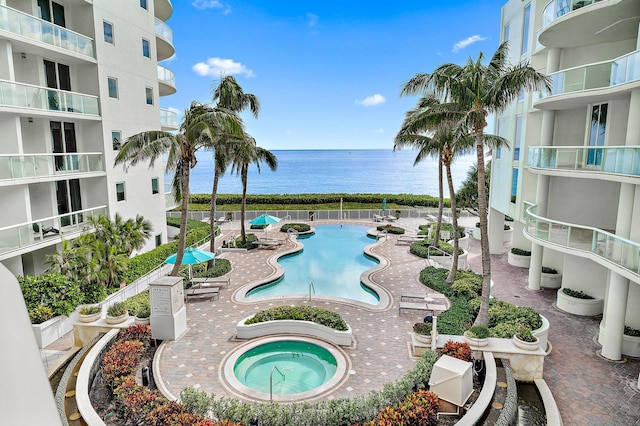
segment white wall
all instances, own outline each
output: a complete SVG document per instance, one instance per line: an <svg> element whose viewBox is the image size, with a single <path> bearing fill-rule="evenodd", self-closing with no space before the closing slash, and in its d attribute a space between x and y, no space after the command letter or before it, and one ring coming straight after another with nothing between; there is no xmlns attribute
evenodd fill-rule
<svg viewBox="0 0 640 426"><path fill-rule="evenodd" d="M604 299L608 277L608 270L602 266L588 259L569 255L565 257L563 268L563 280L562 287L571 289L577 291L582 291L593 297Z"/></svg>

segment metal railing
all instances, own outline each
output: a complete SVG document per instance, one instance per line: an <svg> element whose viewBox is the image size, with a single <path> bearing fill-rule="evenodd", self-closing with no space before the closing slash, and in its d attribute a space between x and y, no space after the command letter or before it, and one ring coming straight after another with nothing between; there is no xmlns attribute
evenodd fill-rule
<svg viewBox="0 0 640 426"><path fill-rule="evenodd" d="M160 109L160 123L163 128L178 129L178 116L176 112L165 109Z"/></svg>
<svg viewBox="0 0 640 426"><path fill-rule="evenodd" d="M529 147L528 158L528 165L534 168L554 170L565 170L574 171L597 172L628 176L640 176L640 147L630 146L607 146L595 147L573 146Z"/></svg>
<svg viewBox="0 0 640 426"><path fill-rule="evenodd" d="M553 0L547 4L543 10L542 28L546 27L554 21L571 12L596 3L608 0Z"/></svg>
<svg viewBox="0 0 640 426"><path fill-rule="evenodd" d="M269 397L269 401L273 401L273 375L274 371L276 371L280 374L282 378L283 383L286 379L285 375L274 365L270 373L270 377L269 386L270 390Z"/></svg>
<svg viewBox="0 0 640 426"><path fill-rule="evenodd" d="M173 87L175 87L176 83L176 80L175 73L169 69L159 65L157 65L157 73L159 81L160 81L169 85Z"/></svg>
<svg viewBox="0 0 640 426"><path fill-rule="evenodd" d="M96 215L107 215L107 205L91 208L60 215L48 217L24 223L0 228L0 254L13 251L21 248L38 244L47 241L61 241L63 234L83 231L86 226L88 217Z"/></svg>
<svg viewBox="0 0 640 426"><path fill-rule="evenodd" d="M95 59L93 40L90 38L70 30L4 5L0 5L0 29L35 41L41 42L82 55Z"/></svg>
<svg viewBox="0 0 640 426"><path fill-rule="evenodd" d="M0 180L40 177L49 177L64 174L100 172L105 172L104 161L104 157L102 153L80 153L64 154L44 153L42 154L0 154Z"/></svg>
<svg viewBox="0 0 640 426"><path fill-rule="evenodd" d="M525 232L533 238L570 249L589 253L595 257L602 265L613 264L632 274L636 277L640 277L640 244L618 236L609 232L593 227L574 224L550 219L539 216L535 213L537 205L525 201L526 208L524 216L526 223Z"/></svg>
<svg viewBox="0 0 640 426"><path fill-rule="evenodd" d="M427 258L431 260L431 251L434 251L442 254L437 255L436 257L440 258L438 259L444 259L442 258L448 259L453 257L452 255L447 253L441 249L437 247L433 246L428 246L427 249Z"/></svg>
<svg viewBox="0 0 640 426"><path fill-rule="evenodd" d="M60 111L95 116L99 116L98 97L96 96L61 90L4 80L0 80L0 105L15 107L29 108L53 111Z"/></svg>
<svg viewBox="0 0 640 426"><path fill-rule="evenodd" d="M173 32L171 28L166 23L159 19L155 17L155 29L156 35L160 36L166 40L173 45Z"/></svg>

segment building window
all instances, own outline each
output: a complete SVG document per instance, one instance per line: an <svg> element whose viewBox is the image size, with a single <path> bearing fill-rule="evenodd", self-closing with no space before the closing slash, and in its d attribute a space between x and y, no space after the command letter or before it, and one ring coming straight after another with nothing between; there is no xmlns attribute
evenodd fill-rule
<svg viewBox="0 0 640 426"><path fill-rule="evenodd" d="M519 169L517 168L513 168L512 179L511 201L511 202L515 203L517 194L517 188Z"/></svg>
<svg viewBox="0 0 640 426"><path fill-rule="evenodd" d="M116 187L117 201L123 201L126 199L125 192L125 183L123 182L119 182L121 183L116 183Z"/></svg>
<svg viewBox="0 0 640 426"><path fill-rule="evenodd" d="M150 41L143 38L142 41L142 52L144 57L149 58L150 58Z"/></svg>
<svg viewBox="0 0 640 426"><path fill-rule="evenodd" d="M117 99L118 97L118 85L117 80L116 78L108 77L108 89L109 97Z"/></svg>
<svg viewBox="0 0 640 426"><path fill-rule="evenodd" d="M152 194L154 195L159 193L159 179L157 178L152 178L151 181L152 190Z"/></svg>
<svg viewBox="0 0 640 426"><path fill-rule="evenodd" d="M114 39L113 24L110 23L106 21L103 21L103 23L104 41L111 44L114 44Z"/></svg>
<svg viewBox="0 0 640 426"><path fill-rule="evenodd" d="M147 2L147 0L140 0L140 7L146 10L148 9Z"/></svg>
<svg viewBox="0 0 640 426"><path fill-rule="evenodd" d="M162 245L162 234L157 234L159 235L155 235L155 243L156 247Z"/></svg>
<svg viewBox="0 0 640 426"><path fill-rule="evenodd" d="M112 131L112 138L113 150L119 150L121 146L121 132L119 131Z"/></svg>
<svg viewBox="0 0 640 426"><path fill-rule="evenodd" d="M152 105L154 104L153 99L153 89L150 87L146 87L146 104L148 105Z"/></svg>
<svg viewBox="0 0 640 426"><path fill-rule="evenodd" d="M523 55L528 52L529 38L530 16L530 11L531 5L529 4L524 8L523 21L523 26L522 41L521 54Z"/></svg>
<svg viewBox="0 0 640 426"><path fill-rule="evenodd" d="M520 148L521 144L522 132L522 120L523 116L522 115L518 115L517 117L516 115L516 122L514 152L513 160L518 162L519 158Z"/></svg>
<svg viewBox="0 0 640 426"><path fill-rule="evenodd" d="M597 147L605 145L608 108L608 104L593 105L591 111L588 143L590 147ZM603 149L589 149L588 152L587 165L601 165L603 153Z"/></svg>
<svg viewBox="0 0 640 426"><path fill-rule="evenodd" d="M503 37L503 42L505 42L509 41L510 31L510 24L508 23L504 26Z"/></svg>

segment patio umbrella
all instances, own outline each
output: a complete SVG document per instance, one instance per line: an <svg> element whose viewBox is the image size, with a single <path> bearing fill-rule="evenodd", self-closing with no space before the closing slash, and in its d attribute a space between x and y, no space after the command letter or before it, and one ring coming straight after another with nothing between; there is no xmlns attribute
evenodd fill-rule
<svg viewBox="0 0 640 426"><path fill-rule="evenodd" d="M192 275L191 266L197 264L208 261L214 259L215 255L213 252L206 251L191 247L185 249L181 265L189 265L189 278L190 280ZM165 259L165 263L171 264L175 264L177 256L177 253L171 255Z"/></svg>
<svg viewBox="0 0 640 426"><path fill-rule="evenodd" d="M382 211L383 215L384 215L386 211L386 207L387 201L386 203L386 198L384 198L382 204Z"/></svg>
<svg viewBox="0 0 640 426"><path fill-rule="evenodd" d="M264 225L265 236L266 234L267 236L267 229L270 225L278 222L282 220L281 219L277 217L269 215L270 214L264 214L255 218L249 222L252 225Z"/></svg>

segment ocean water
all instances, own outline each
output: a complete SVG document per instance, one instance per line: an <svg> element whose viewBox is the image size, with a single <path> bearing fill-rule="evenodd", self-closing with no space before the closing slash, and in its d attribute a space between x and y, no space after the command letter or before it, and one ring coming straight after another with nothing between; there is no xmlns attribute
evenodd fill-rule
<svg viewBox="0 0 640 426"><path fill-rule="evenodd" d="M437 159L427 159L415 166L413 165L417 152L409 150L394 151L390 150L272 150L278 160L278 167L275 173L263 164L259 173L255 165L250 167L248 178L248 194L342 193L372 193L438 195ZM191 172L190 187L191 193L211 193L213 180L213 152L203 151L198 153L198 164ZM475 162L475 153L457 158L451 167L455 190L459 190L470 168ZM218 194L239 194L242 190L240 178L229 169L219 182ZM449 197L445 179L445 196Z"/></svg>

